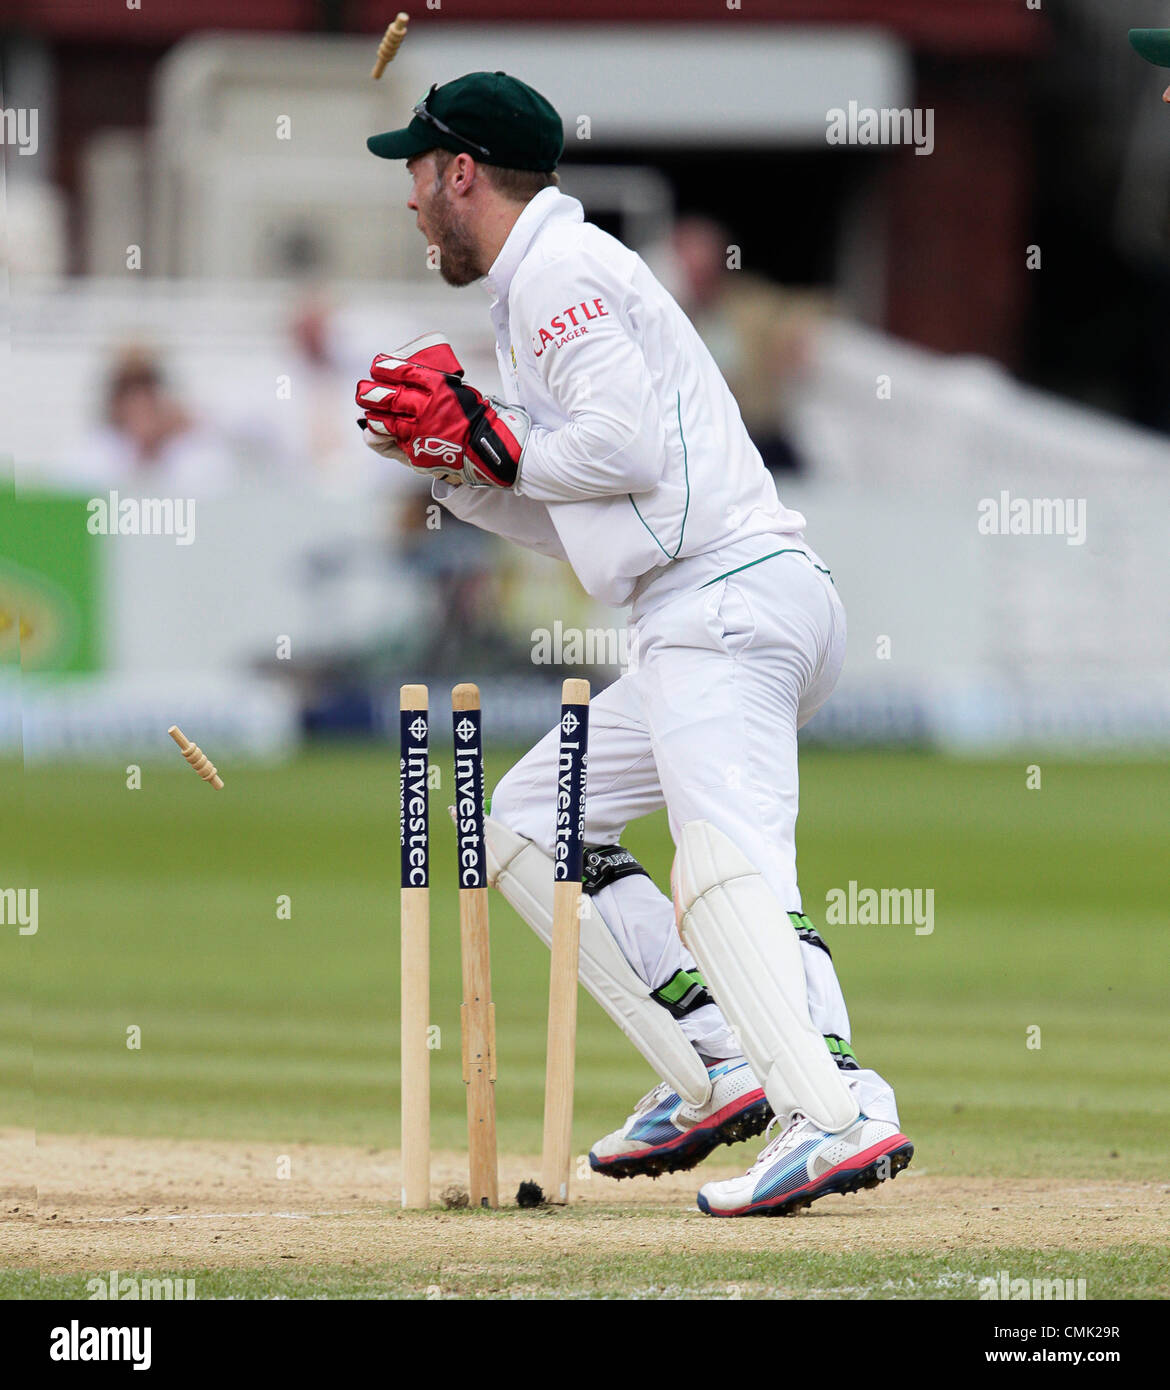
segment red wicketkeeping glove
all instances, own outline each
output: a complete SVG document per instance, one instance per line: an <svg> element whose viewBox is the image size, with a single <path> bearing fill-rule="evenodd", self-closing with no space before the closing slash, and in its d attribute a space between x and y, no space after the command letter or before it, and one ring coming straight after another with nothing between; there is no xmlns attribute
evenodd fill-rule
<svg viewBox="0 0 1170 1390"><path fill-rule="evenodd" d="M370 368L371 379L359 381L355 398L366 414L360 422L372 437L367 442L378 452L400 448L412 470L451 482L506 488L514 486L532 421L524 410L485 396L462 380L464 370L443 336L434 333L415 340L394 354L378 354Z"/></svg>

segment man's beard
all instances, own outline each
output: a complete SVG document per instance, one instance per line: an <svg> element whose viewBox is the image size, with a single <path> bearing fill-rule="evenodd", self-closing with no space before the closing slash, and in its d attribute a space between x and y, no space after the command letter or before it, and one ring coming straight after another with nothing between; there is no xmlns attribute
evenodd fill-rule
<svg viewBox="0 0 1170 1390"><path fill-rule="evenodd" d="M455 288L465 286L480 278L484 272L479 268L477 247L465 227L450 214L450 206L446 198L438 199L429 210L429 220L434 243L438 247L440 258L439 268L443 279Z"/></svg>

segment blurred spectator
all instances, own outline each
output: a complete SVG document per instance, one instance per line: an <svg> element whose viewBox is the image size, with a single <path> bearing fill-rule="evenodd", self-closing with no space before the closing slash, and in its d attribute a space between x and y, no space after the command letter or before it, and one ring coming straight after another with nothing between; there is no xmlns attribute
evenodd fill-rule
<svg viewBox="0 0 1170 1390"><path fill-rule="evenodd" d="M357 380L366 375L374 353L371 342L385 349L424 330L404 320L391 325L339 312L326 288L301 285L290 304L283 341L273 344L277 389L257 391L255 372L225 387L217 396L217 417L245 460L247 473L258 478L279 478L283 484L343 496L408 495L428 491L428 486L402 466L385 463L364 446L356 422L359 412L353 400Z"/></svg>
<svg viewBox="0 0 1170 1390"><path fill-rule="evenodd" d="M284 462L294 464L301 481L344 490L370 482L373 471L366 450L355 447L360 439L355 423L357 408L352 404L355 385L354 367L360 364L363 374L369 354L348 352L332 304L322 291L308 291L294 307L289 322L289 336L294 355L290 367L292 392L288 401L278 403L280 426L277 436L287 454Z"/></svg>
<svg viewBox="0 0 1170 1390"><path fill-rule="evenodd" d="M104 393L103 424L69 463L64 481L80 486L198 496L206 496L225 491L233 484L235 469L227 446L193 416L186 404L168 390L157 355L150 348L131 346L120 349L109 372Z"/></svg>
<svg viewBox="0 0 1170 1390"><path fill-rule="evenodd" d="M773 471L798 469L802 464L790 440L787 419L791 401L812 360L817 329L829 309L826 299L818 293L786 289L756 274L727 267L731 237L726 228L707 218L685 217L674 226L661 274L713 355L737 401L746 426L766 465Z"/></svg>

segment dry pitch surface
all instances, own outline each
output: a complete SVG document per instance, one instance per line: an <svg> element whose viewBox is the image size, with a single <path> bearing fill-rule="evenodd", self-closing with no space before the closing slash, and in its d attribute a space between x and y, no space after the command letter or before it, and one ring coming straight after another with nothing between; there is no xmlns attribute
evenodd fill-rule
<svg viewBox="0 0 1170 1390"><path fill-rule="evenodd" d="M1068 1257L1170 1242L1170 1184L1151 1182L950 1178L912 1168L877 1191L823 1200L794 1220L719 1221L702 1216L692 1205L698 1174L615 1183L595 1178L577 1183L571 1209L522 1211L513 1206L517 1185L540 1170L536 1156L506 1155L501 1162L501 1212L399 1212L395 1151L307 1144L287 1151L291 1177L276 1178L281 1152L265 1144L45 1135L0 1131L0 1170L5 1176L0 1234L0 1266L78 1278L76 1296L84 1296L85 1279L112 1269L180 1275L198 1270L277 1270L352 1267L397 1295L541 1294L544 1270L555 1266L561 1288L573 1262L634 1260L647 1271L684 1255L713 1276L692 1291L725 1296L719 1271L734 1279L738 1258L748 1293L810 1292L763 1275L753 1255L947 1256L970 1282L996 1270L995 1256L1007 1249L1052 1253L1052 1273L1077 1274ZM466 1156L447 1152L434 1157L434 1190L466 1180ZM701 1178L735 1173L736 1165L706 1163ZM863 1294L869 1290L848 1285L819 1292Z"/></svg>

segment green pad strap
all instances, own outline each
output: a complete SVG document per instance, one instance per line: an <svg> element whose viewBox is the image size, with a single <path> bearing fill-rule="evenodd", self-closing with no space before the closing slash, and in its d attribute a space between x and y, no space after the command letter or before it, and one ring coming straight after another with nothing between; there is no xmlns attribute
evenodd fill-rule
<svg viewBox="0 0 1170 1390"><path fill-rule="evenodd" d="M662 1005L674 1018L680 1018L713 1001L699 970L679 970L673 977L651 993L651 998Z"/></svg>
<svg viewBox="0 0 1170 1390"><path fill-rule="evenodd" d="M849 1042L837 1035L824 1035L826 1044L839 1068L843 1070L859 1070L859 1064L855 1054Z"/></svg>
<svg viewBox="0 0 1170 1390"><path fill-rule="evenodd" d="M815 928L810 918L805 914L790 911L788 914L800 940L825 952L832 959L830 950Z"/></svg>

